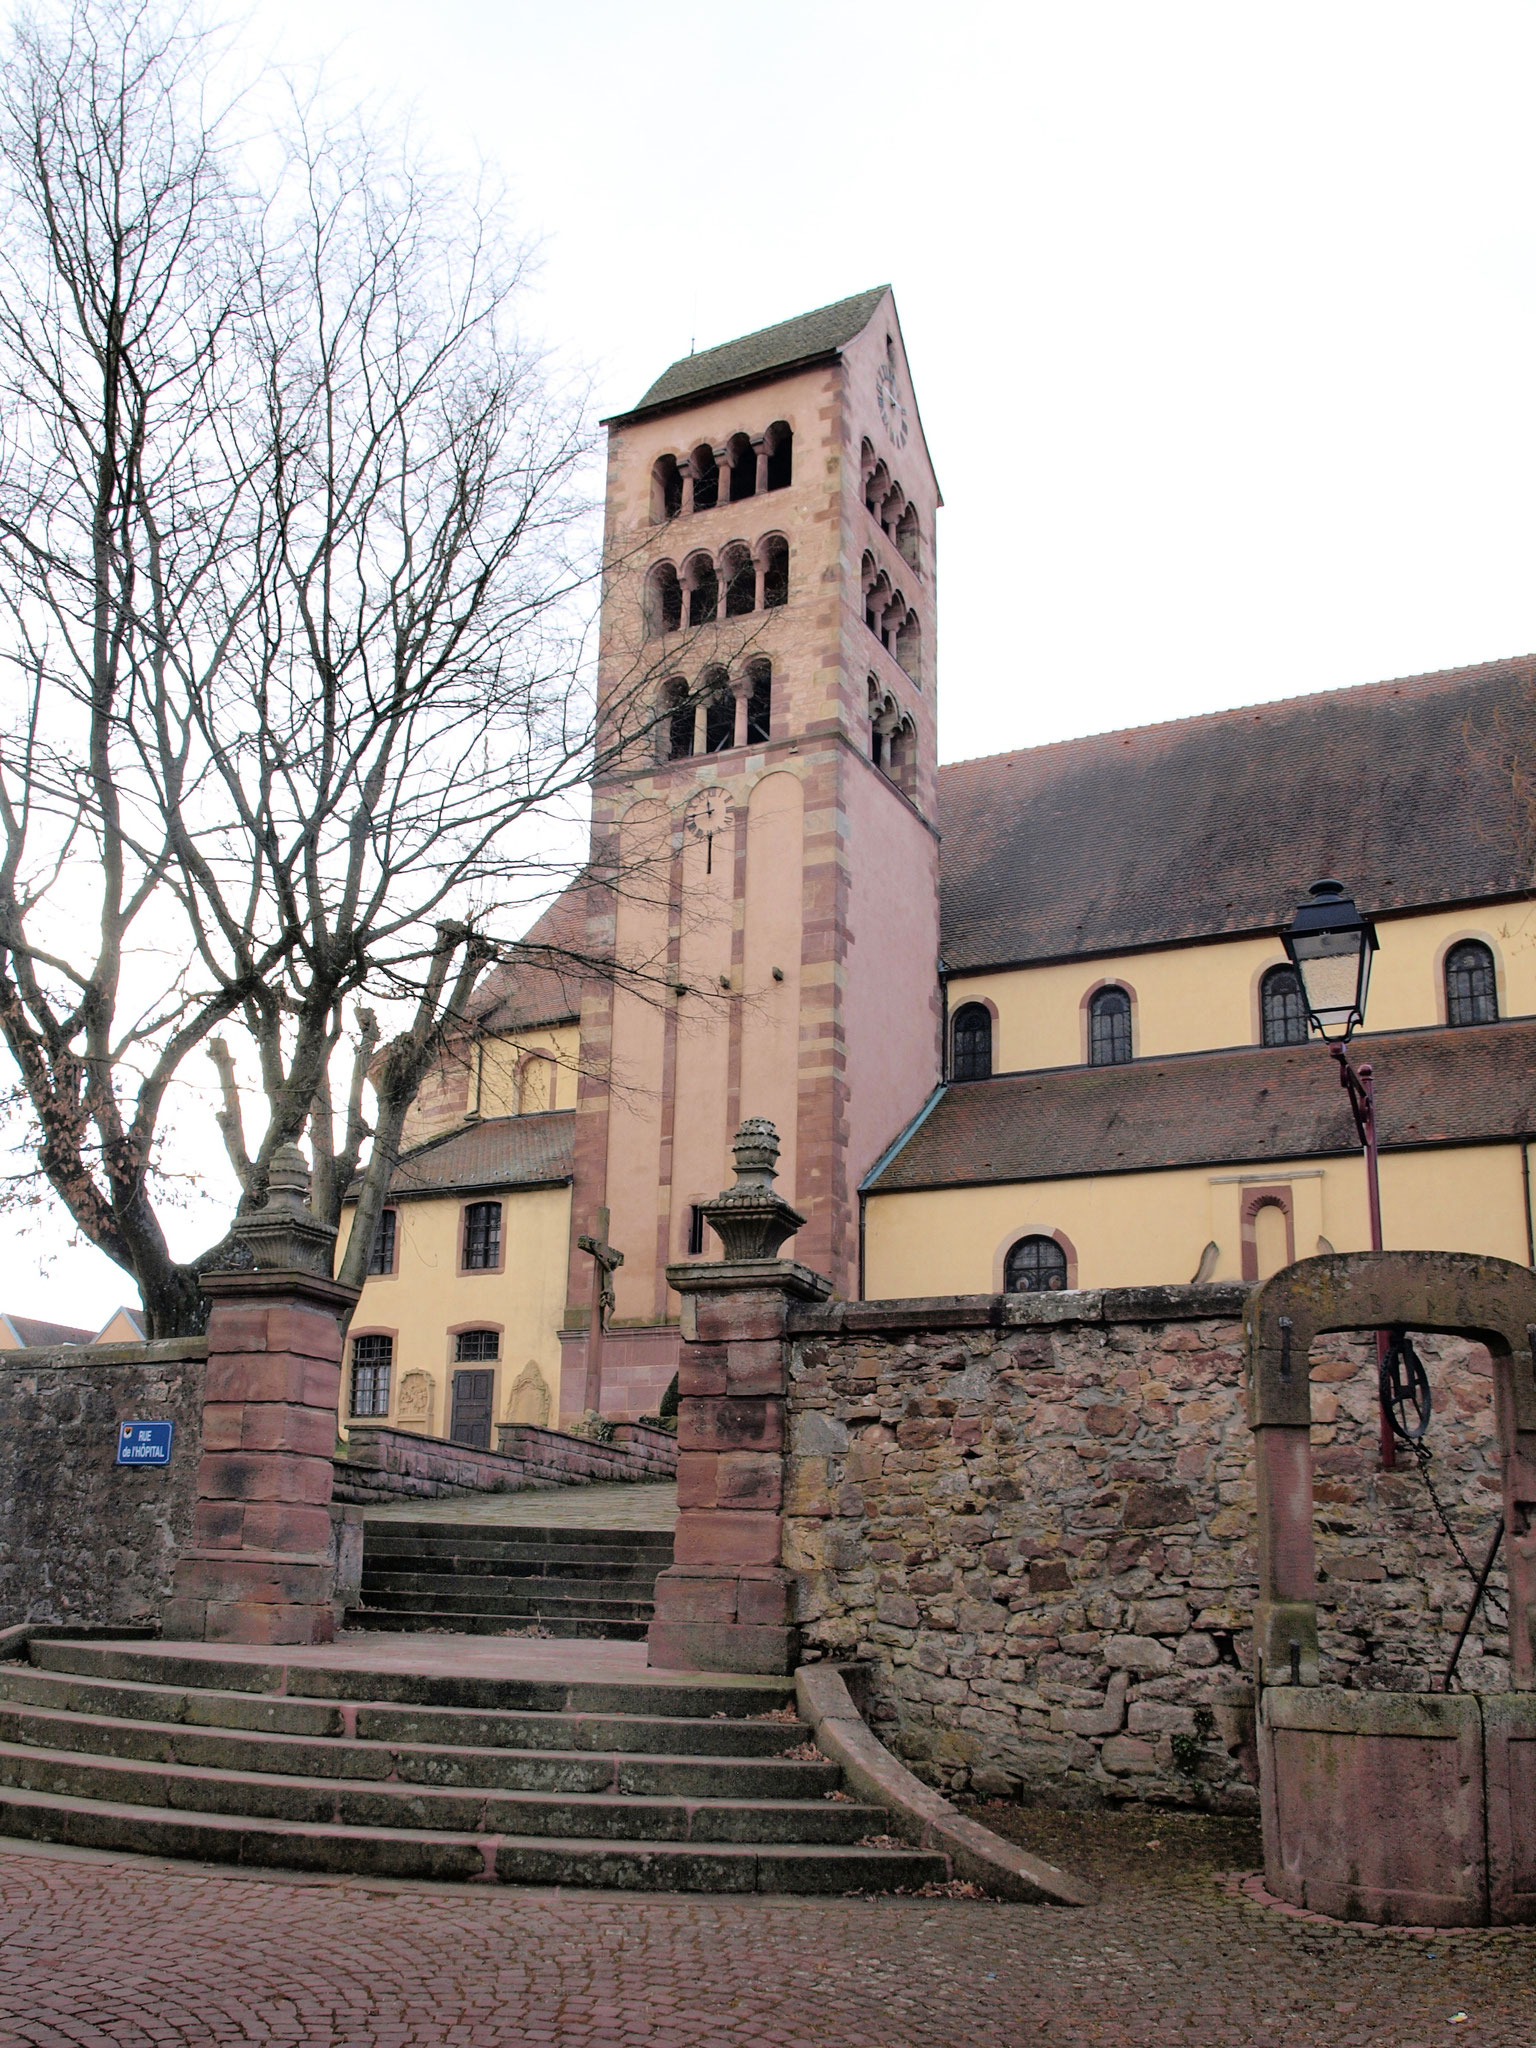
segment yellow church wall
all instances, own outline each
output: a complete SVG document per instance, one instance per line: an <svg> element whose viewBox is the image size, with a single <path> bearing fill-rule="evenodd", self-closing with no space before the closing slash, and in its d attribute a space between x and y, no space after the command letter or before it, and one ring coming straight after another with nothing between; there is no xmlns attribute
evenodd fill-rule
<svg viewBox="0 0 1536 2048"><path fill-rule="evenodd" d="M501 1330L492 1412L495 1421L556 1421L559 1410L559 1348L556 1334L564 1305L566 1253L570 1227L570 1189L562 1186L414 1198L396 1202L396 1273L367 1279L350 1325L349 1338L365 1333L389 1333L395 1340L388 1416L368 1419L430 1435L446 1436L449 1427L455 1332L470 1326ZM459 1271L460 1219L465 1201L497 1198L503 1205L503 1263L500 1272ZM350 1369L344 1372L340 1422L345 1435L350 1396ZM344 1250L354 1212L344 1211L338 1250Z"/></svg>
<svg viewBox="0 0 1536 2048"><path fill-rule="evenodd" d="M993 1070L1007 1072L1068 1066L1086 1062L1086 1004L1092 992L1109 981L1125 986L1132 994L1134 1056L1149 1058L1260 1042L1259 985L1266 970L1285 961L1278 936L1205 943L952 978L947 989L951 1017L965 1001L984 1000L995 1009ZM1536 1014L1536 905L1526 902L1474 911L1435 912L1381 920L1368 1000L1368 1029L1385 1032L1444 1023L1444 955L1452 944L1473 937L1489 945L1497 968L1500 1017Z"/></svg>
<svg viewBox="0 0 1536 2048"><path fill-rule="evenodd" d="M482 1039L477 1046L478 1088L475 1105L483 1118L576 1108L578 1085L579 1025L572 1024L522 1031L515 1035Z"/></svg>
<svg viewBox="0 0 1536 2048"><path fill-rule="evenodd" d="M1244 1167L1210 1167L869 1196L865 1232L866 1297L873 1299L1001 1291L1006 1250L1022 1235L1055 1235L1069 1253L1069 1280L1082 1288L1186 1283L1197 1276L1207 1245L1216 1244L1217 1256L1200 1277L1210 1280L1242 1280L1243 1211L1261 1189L1285 1190L1292 1221L1287 1231L1281 1210L1261 1207L1252 1219L1261 1279L1291 1257L1368 1248L1369 1232L1363 1158ZM1384 1240L1389 1249L1472 1250L1524 1263L1529 1257L1520 1145L1508 1144L1388 1154L1381 1163Z"/></svg>

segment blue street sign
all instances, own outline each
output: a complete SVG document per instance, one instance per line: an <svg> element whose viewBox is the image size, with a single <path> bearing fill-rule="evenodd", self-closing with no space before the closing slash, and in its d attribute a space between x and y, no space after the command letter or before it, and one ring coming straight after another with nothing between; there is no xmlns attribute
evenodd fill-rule
<svg viewBox="0 0 1536 2048"><path fill-rule="evenodd" d="M170 1464L175 1424L170 1420L124 1421L119 1426L116 1461L120 1465L140 1465L163 1466Z"/></svg>

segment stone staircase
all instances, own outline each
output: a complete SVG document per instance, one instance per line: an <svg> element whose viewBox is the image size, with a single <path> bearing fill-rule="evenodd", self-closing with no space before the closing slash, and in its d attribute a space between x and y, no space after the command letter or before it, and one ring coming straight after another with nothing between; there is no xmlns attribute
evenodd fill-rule
<svg viewBox="0 0 1536 2048"><path fill-rule="evenodd" d="M396 1632L429 1630L498 1635L518 1628L564 1638L643 1639L651 1617L656 1576L673 1561L671 1530L504 1525L382 1519L365 1523L360 1605L346 1613L349 1628Z"/></svg>
<svg viewBox="0 0 1536 2048"><path fill-rule="evenodd" d="M916 1888L952 1875L947 1855L907 1848L887 1833L889 1815L846 1794L838 1766L818 1756L795 1713L793 1680L649 1674L627 1649L624 1676L608 1676L593 1645L578 1676L552 1662L515 1676L404 1667L399 1650L371 1667L352 1650L197 1655L175 1646L33 1638L22 1661L0 1662L0 1836L275 1869L399 1878L722 1892L835 1893Z"/></svg>

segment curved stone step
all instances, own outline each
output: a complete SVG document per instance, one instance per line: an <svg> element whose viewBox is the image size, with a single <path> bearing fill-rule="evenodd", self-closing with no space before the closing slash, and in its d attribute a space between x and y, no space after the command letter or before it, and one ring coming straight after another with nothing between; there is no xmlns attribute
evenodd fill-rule
<svg viewBox="0 0 1536 2048"><path fill-rule="evenodd" d="M535 1837L469 1836L422 1829L328 1826L210 1814L194 1816L172 1810L0 1787L0 1831L13 1837L134 1853L236 1863L248 1867L447 1881L494 1881L642 1890L749 1893L836 1893L917 1888L949 1877L948 1858L925 1851L846 1845L556 1841Z"/></svg>
<svg viewBox="0 0 1536 2048"><path fill-rule="evenodd" d="M847 1845L883 1831L880 1809L822 1800L667 1799L604 1791L536 1792L254 1772L65 1752L0 1742L0 1787L97 1802L345 1829L373 1828L590 1840Z"/></svg>
<svg viewBox="0 0 1536 2048"><path fill-rule="evenodd" d="M290 1664L278 1650L258 1657L197 1656L162 1647L139 1647L46 1638L27 1645L32 1662L41 1669L187 1689L298 1696L313 1700L522 1711L700 1718L756 1718L795 1704L795 1680L766 1675L679 1677L641 1672L617 1680L549 1676L517 1677L402 1671L305 1660Z"/></svg>
<svg viewBox="0 0 1536 2048"><path fill-rule="evenodd" d="M8 1745L143 1763L297 1777L338 1778L452 1788L728 1800L817 1801L839 1787L842 1773L831 1763L760 1757L633 1754L623 1751L492 1748L253 1731L108 1716L0 1703L0 1756Z"/></svg>
<svg viewBox="0 0 1536 2048"><path fill-rule="evenodd" d="M491 1710L456 1706L422 1707L366 1702L343 1705L333 1701L153 1685L141 1681L93 1678L0 1662L0 1700L75 1714L267 1733L334 1738L353 1733L358 1739L474 1748L701 1756L772 1757L807 1741L808 1727L801 1721Z"/></svg>

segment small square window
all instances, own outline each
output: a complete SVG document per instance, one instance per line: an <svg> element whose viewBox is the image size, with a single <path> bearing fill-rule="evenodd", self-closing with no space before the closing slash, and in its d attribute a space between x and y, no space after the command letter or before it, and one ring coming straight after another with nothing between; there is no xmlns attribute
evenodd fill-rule
<svg viewBox="0 0 1536 2048"><path fill-rule="evenodd" d="M455 1344L455 1361L459 1363L495 1361L499 1358L499 1332L492 1329L476 1329L457 1333Z"/></svg>

